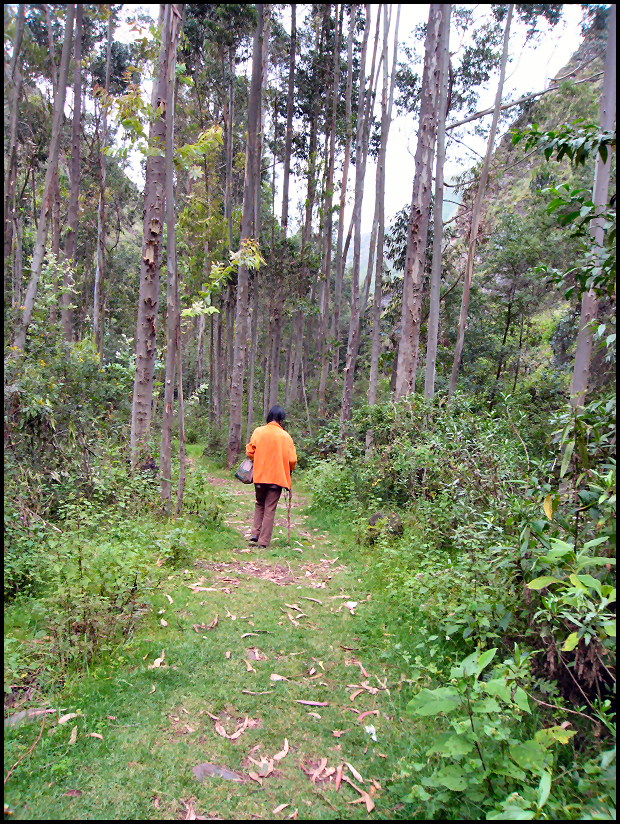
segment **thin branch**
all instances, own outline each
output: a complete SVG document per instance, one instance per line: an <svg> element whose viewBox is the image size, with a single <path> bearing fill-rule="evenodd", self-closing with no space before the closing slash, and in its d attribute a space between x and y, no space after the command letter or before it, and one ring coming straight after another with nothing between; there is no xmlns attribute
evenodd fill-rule
<svg viewBox="0 0 620 824"><path fill-rule="evenodd" d="M507 109L541 96L550 92L558 90L558 86L553 86L547 89L521 97L517 100L505 104L500 107L500 111ZM494 108L492 107L483 111L475 113L469 117L446 126L446 131L453 129L472 121L483 117L493 113ZM601 76L605 72L601 71L590 77L579 81L576 81L574 85L578 85L587 82L591 82ZM572 72L562 78L557 78L558 82L576 72Z"/></svg>
<svg viewBox="0 0 620 824"><path fill-rule="evenodd" d="M458 138L451 134L452 135L447 135L447 137L455 141L463 146L469 151L473 153L482 159L485 157L475 150L472 149L468 146L462 141Z"/></svg>
<svg viewBox="0 0 620 824"><path fill-rule="evenodd" d="M537 703L560 712L567 712L573 714L578 715L587 719L595 724L600 724L600 721L597 720L586 714L563 707L559 707L554 705L549 704L536 698L528 692L524 690L528 696Z"/></svg>
<svg viewBox="0 0 620 824"><path fill-rule="evenodd" d="M41 728L39 735L33 744L27 752L20 758L18 760L9 771L6 776L4 780L5 786L7 782L12 773L19 764L33 751L41 737L46 722L47 714L44 714L43 720Z"/></svg>

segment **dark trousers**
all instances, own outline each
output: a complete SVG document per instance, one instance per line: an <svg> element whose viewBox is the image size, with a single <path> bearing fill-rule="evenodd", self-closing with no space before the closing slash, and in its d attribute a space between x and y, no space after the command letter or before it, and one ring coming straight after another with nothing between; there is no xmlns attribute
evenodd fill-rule
<svg viewBox="0 0 620 824"><path fill-rule="evenodd" d="M256 501L255 508L252 531L253 536L258 536L258 545L262 547L267 547L271 540L277 505L282 492L282 487L272 484L255 484Z"/></svg>

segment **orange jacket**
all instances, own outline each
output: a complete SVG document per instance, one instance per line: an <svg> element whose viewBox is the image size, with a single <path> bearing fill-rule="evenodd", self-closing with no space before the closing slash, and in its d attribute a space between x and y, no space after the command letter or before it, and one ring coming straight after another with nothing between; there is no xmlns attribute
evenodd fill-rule
<svg viewBox="0 0 620 824"><path fill-rule="evenodd" d="M290 435L277 422L273 421L268 424L257 428L253 433L249 444L246 445L246 455L254 461L253 482L258 483L276 484L290 490L291 482L290 473L296 466L297 458L294 443Z"/></svg>

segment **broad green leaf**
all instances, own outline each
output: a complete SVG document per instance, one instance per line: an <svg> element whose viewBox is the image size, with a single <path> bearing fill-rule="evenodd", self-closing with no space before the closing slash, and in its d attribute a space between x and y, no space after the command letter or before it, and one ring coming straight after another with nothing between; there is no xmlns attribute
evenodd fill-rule
<svg viewBox="0 0 620 824"><path fill-rule="evenodd" d="M607 635L611 637L616 637L616 626L614 622L610 622L610 623L603 624L603 627Z"/></svg>
<svg viewBox="0 0 620 824"><path fill-rule="evenodd" d="M481 655L477 663L477 674L479 675L482 671L492 660L497 652L497 647L492 649L488 650Z"/></svg>
<svg viewBox="0 0 620 824"><path fill-rule="evenodd" d="M539 730L535 735L535 742L537 742L546 749L551 746L555 742L566 744L576 733L576 731L567 729L560 726L554 726L552 727Z"/></svg>
<svg viewBox="0 0 620 824"><path fill-rule="evenodd" d="M429 716L444 712L449 712L457 708L461 703L461 698L455 687L446 687L433 690L423 689L415 696L410 700L407 706L407 713L423 716Z"/></svg>
<svg viewBox="0 0 620 824"><path fill-rule="evenodd" d="M486 820L529 820L533 819L535 815L534 811L524 809L515 805L507 804L502 812L491 813L486 816Z"/></svg>
<svg viewBox="0 0 620 824"><path fill-rule="evenodd" d="M570 578L572 582L573 576L581 583L588 587L592 588L602 597L601 584L599 580L588 574L579 574L575 576L571 575Z"/></svg>
<svg viewBox="0 0 620 824"><path fill-rule="evenodd" d="M562 651L572 651L577 645L579 641L579 636L577 632L572 632L568 637L564 643L562 647Z"/></svg>
<svg viewBox="0 0 620 824"><path fill-rule="evenodd" d="M588 549L609 540L609 536L601 536L584 544L584 549Z"/></svg>
<svg viewBox="0 0 620 824"><path fill-rule="evenodd" d="M517 764L520 767L535 773L540 773L544 768L546 764L546 754L545 747L537 740L530 740L525 742L510 746L509 751L510 756Z"/></svg>
<svg viewBox="0 0 620 824"><path fill-rule="evenodd" d="M537 803L538 810L541 810L544 806L550 793L551 783L551 774L545 770L542 774L538 788Z"/></svg>
<svg viewBox="0 0 620 824"><path fill-rule="evenodd" d="M493 697L488 697L484 699L476 701L472 708L473 712L487 714L491 715L500 712L501 708L497 702Z"/></svg>
<svg viewBox="0 0 620 824"><path fill-rule="evenodd" d="M513 700L516 705L523 711L529 713L531 712L529 705L528 698L526 693L521 687L517 687L515 691Z"/></svg>
<svg viewBox="0 0 620 824"><path fill-rule="evenodd" d="M586 585L579 581L578 577L574 574L570 574L569 579L575 588L576 587L579 591L589 593L588 587Z"/></svg>
<svg viewBox="0 0 620 824"><path fill-rule="evenodd" d="M562 478L566 472L567 468L573 452L575 444L575 440L571 440L566 446L563 457L560 472L560 478Z"/></svg>
<svg viewBox="0 0 620 824"><path fill-rule="evenodd" d="M438 754L455 757L460 757L467 754L474 749L474 744L464 736L453 733L440 733L436 738L436 743L426 752L426 756Z"/></svg>
<svg viewBox="0 0 620 824"><path fill-rule="evenodd" d="M436 786L444 786L448 789L456 791L464 790L468 785L468 774L461 768L455 765L450 765L441 770L433 776L433 784Z"/></svg>
<svg viewBox="0 0 620 824"><path fill-rule="evenodd" d="M535 590L539 590L547 586L551 583L560 583L556 578L549 576L542 576L535 579L527 585L527 588Z"/></svg>
<svg viewBox="0 0 620 824"><path fill-rule="evenodd" d="M505 679L495 679L490 681L481 683L481 686L490 694L498 697L507 703L511 703L510 694Z"/></svg>

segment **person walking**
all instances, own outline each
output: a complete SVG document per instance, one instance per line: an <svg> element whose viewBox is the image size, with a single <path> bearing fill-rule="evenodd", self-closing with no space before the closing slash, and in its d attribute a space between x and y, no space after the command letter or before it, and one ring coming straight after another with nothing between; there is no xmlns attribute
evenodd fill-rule
<svg viewBox="0 0 620 824"><path fill-rule="evenodd" d="M250 443L246 445L246 455L254 461L253 480L255 487L256 502L251 536L249 540L262 548L268 547L271 540L277 505L283 489L291 490L291 471L295 469L297 458L293 440L289 433L284 430L282 424L286 416L284 409L276 405L271 408L267 416L265 425L256 428L251 437Z"/></svg>

